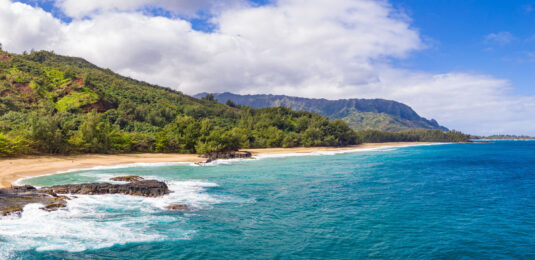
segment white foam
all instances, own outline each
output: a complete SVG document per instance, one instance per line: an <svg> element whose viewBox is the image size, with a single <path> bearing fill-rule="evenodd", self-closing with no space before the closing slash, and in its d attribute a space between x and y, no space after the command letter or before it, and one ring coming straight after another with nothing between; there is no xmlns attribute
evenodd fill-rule
<svg viewBox="0 0 535 260"><path fill-rule="evenodd" d="M68 202L68 210L60 210L52 212L48 212L38 209L43 205L35 204L30 204L25 207L21 217L12 216L3 220L0 229L0 235L17 250L35 249L39 251L54 250L64 250L74 252L89 249L96 249L131 242L139 242L161 240L163 236L147 228L147 225L138 225L139 222L150 223L158 223L159 217L148 215L141 217L130 217L126 215L116 218L98 207L103 205L81 197Z"/></svg>
<svg viewBox="0 0 535 260"><path fill-rule="evenodd" d="M118 195L79 195L68 201L67 208L52 212L48 212L38 209L43 206L39 204L30 204L25 207L21 216L11 216L0 219L0 242L0 254L1 258L10 256L12 251L34 249L38 251L55 250L62 250L74 252L90 249L98 249L127 243L179 239L189 239L194 230L185 229L180 223L186 223L187 219L184 215L179 213L161 214L169 204L185 203L193 211L211 208L213 204L224 202L243 202L231 196L217 196L206 193L207 188L219 186L215 183L197 180L186 181L168 181L168 186L174 193L158 198L149 198L136 196ZM152 228L163 223L174 223L174 225L166 225L166 230Z"/></svg>
<svg viewBox="0 0 535 260"><path fill-rule="evenodd" d="M449 144L447 143L431 143L429 144L410 144L398 146L399 145L393 146L386 146L366 148L359 148L343 150L325 151L317 151L301 153L292 153L270 154L263 154L254 156L255 159L276 158L290 157L311 156L324 156L341 154L350 153L364 152L377 151L390 151L395 150L398 148L402 148L420 146L438 145Z"/></svg>
<svg viewBox="0 0 535 260"><path fill-rule="evenodd" d="M243 158L225 159L220 159L214 160L210 162L204 163L199 163L195 165L197 166L213 166L226 165L230 165L237 162L250 161L248 160L254 159L254 157L252 158Z"/></svg>

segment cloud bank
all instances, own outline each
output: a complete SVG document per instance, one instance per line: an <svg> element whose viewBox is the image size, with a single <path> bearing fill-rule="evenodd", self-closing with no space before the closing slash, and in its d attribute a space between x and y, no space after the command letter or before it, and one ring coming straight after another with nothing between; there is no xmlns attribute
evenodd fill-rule
<svg viewBox="0 0 535 260"><path fill-rule="evenodd" d="M195 1L139 0L94 1L86 0L58 0L54 4L73 20L67 24L38 8L8 0L0 0L0 41L8 51L20 52L34 48L52 50L62 54L82 57L100 66L110 68L118 73L192 94L203 92L269 93L334 99L339 98L381 98L398 100L411 106L423 116L436 119L448 127L476 134L514 133L535 135L535 121L526 120L535 112L535 96L514 96L514 90L507 80L474 73L450 72L435 74L398 68L392 65L392 60L403 59L426 47L419 32L411 26L410 18L394 9L388 2L367 0L280 0L269 5L257 6L237 0L223 7L222 1L212 0ZM184 16L194 16L200 12L210 12L215 31L210 32L196 31ZM174 14L168 17L156 16L145 10L150 7L164 9Z"/></svg>

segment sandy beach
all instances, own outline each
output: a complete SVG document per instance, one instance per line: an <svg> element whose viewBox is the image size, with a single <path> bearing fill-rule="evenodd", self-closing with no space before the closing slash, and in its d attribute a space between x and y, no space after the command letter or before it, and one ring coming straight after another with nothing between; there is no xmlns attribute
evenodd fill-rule
<svg viewBox="0 0 535 260"><path fill-rule="evenodd" d="M56 173L73 169L82 169L91 168L97 166L106 166L137 163L187 162L196 163L206 161L202 158L195 154L172 154L150 153L142 154L121 154L113 155L91 154L64 156L28 156L24 157L0 160L0 187L9 187L18 179ZM339 151L361 149L387 147L397 147L429 144L431 143L413 142L391 142L389 143L369 143L352 146L342 147L307 147L285 148L242 149L250 152L255 156L261 155L278 154L305 153L309 153L317 151Z"/></svg>

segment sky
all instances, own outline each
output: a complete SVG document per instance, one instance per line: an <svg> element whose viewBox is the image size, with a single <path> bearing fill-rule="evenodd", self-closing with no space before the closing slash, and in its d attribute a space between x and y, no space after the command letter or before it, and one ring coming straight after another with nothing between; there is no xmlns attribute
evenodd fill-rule
<svg viewBox="0 0 535 260"><path fill-rule="evenodd" d="M479 135L502 134L535 135L535 88L532 84L535 69L535 2L520 0L448 0L255 0L0 0L0 40L5 50L18 53L28 50L52 50L59 54L82 57L98 66L111 69L121 74L191 94L202 92L231 92L243 94L267 93L331 99L348 98L375 98L392 99L409 105L422 116L435 119L448 128Z"/></svg>

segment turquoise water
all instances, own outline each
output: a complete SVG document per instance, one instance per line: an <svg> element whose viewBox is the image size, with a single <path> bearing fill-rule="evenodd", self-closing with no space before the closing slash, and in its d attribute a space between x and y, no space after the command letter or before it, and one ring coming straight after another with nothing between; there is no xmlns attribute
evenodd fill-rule
<svg viewBox="0 0 535 260"><path fill-rule="evenodd" d="M205 259L290 259L427 258L470 259L535 258L535 142L504 142L483 144L455 144L386 149L331 155L270 158L222 163L212 166L175 165L82 171L29 179L24 182L37 186L65 183L103 181L113 176L132 174L165 180L175 192L163 198L143 198L118 195L80 196L70 201L68 209L50 213L39 210L37 205L28 205L21 218L11 217L0 220L0 258L47 259L63 258L74 259L173 259L182 258ZM168 212L163 208L170 203L186 203L192 210L185 212Z"/></svg>

